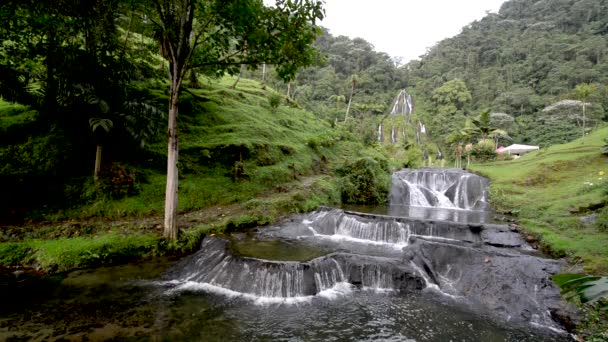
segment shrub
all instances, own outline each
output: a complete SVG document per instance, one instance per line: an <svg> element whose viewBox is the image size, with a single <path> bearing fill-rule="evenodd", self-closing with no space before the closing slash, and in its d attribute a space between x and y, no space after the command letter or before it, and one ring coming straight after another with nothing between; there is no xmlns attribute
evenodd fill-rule
<svg viewBox="0 0 608 342"><path fill-rule="evenodd" d="M351 163L347 163L336 171L340 177L338 181L343 204L377 204L386 202L390 185L390 176L385 165L371 158L362 158Z"/></svg>
<svg viewBox="0 0 608 342"><path fill-rule="evenodd" d="M482 141L474 145L470 152L476 161L486 162L484 161L494 160L496 157L496 152L492 141Z"/></svg>
<svg viewBox="0 0 608 342"><path fill-rule="evenodd" d="M597 218L596 224L599 230L604 232L608 232L608 207L604 207L600 212Z"/></svg>
<svg viewBox="0 0 608 342"><path fill-rule="evenodd" d="M274 93L268 97L268 102L270 107L273 112L278 108L281 103L282 100L282 96L278 94Z"/></svg>
<svg viewBox="0 0 608 342"><path fill-rule="evenodd" d="M102 171L100 175L100 188L104 194L108 194L113 198L121 198L137 194L136 181L137 172L134 168L118 163L112 163L110 167Z"/></svg>

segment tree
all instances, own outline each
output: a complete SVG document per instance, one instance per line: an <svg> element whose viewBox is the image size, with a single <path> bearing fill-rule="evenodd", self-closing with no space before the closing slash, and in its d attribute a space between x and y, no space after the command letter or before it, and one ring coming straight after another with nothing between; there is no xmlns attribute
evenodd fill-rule
<svg viewBox="0 0 608 342"><path fill-rule="evenodd" d="M586 131L586 108L588 104L587 101L591 95L597 92L597 86L590 84L585 83L575 86L575 97L582 102L582 139L581 143L584 143L584 139Z"/></svg>
<svg viewBox="0 0 608 342"><path fill-rule="evenodd" d="M93 133L104 132L108 134L113 127L113 121L109 119L105 118L89 118L89 124ZM97 182L99 178L99 174L101 170L102 150L102 144L99 140L96 145L96 151L94 173L94 180Z"/></svg>
<svg viewBox="0 0 608 342"><path fill-rule="evenodd" d="M432 99L434 102L439 112L453 114L462 109L466 103L472 100L472 96L463 80L455 79L446 82L440 87L433 91Z"/></svg>
<svg viewBox="0 0 608 342"><path fill-rule="evenodd" d="M350 84L351 82L351 89L348 103L345 115L345 117L344 121L346 122L348 118L349 112L351 107L352 99L354 95L355 90L358 80L357 75L353 74L351 77Z"/></svg>
<svg viewBox="0 0 608 342"><path fill-rule="evenodd" d="M275 64L278 75L285 80L291 80L299 67L313 64L317 56L316 50L311 45L319 31L315 25L324 15L321 0L294 1L290 0L278 0L275 7L265 7L261 0L222 1L218 0L151 0L156 12L150 16L156 27L156 37L161 47L161 53L170 65L170 86L168 128L168 151L164 230L164 237L175 241L178 231L176 222L178 198L178 143L177 120L180 92L184 76L191 68L207 74L220 76L225 72L236 75L242 65L249 65L254 68L258 65L267 64Z"/></svg>
<svg viewBox="0 0 608 342"><path fill-rule="evenodd" d="M345 97L342 95L331 95L328 100L333 101L336 103L336 110L339 110L340 107L340 103L342 103L345 101Z"/></svg>

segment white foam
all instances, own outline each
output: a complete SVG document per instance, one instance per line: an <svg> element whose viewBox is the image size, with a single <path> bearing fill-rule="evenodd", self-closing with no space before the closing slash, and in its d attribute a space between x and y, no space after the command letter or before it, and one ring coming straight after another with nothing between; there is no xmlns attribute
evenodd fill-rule
<svg viewBox="0 0 608 342"><path fill-rule="evenodd" d="M241 298L253 301L254 303L262 305L267 304L293 304L305 302L309 302L314 296L283 297L266 297L245 293L235 291L207 283L203 283L188 281L166 292L166 294L171 294L184 291L200 291L213 293L228 297L229 298Z"/></svg>
<svg viewBox="0 0 608 342"><path fill-rule="evenodd" d="M315 231L313 227L308 226L309 230L313 233L315 237L321 238L338 242L343 241L353 242L358 243L371 245L384 246L389 246L395 249L400 250L407 246L407 243L400 243L398 244L380 241L376 241L356 238L349 236L338 234L330 235L320 234Z"/></svg>
<svg viewBox="0 0 608 342"><path fill-rule="evenodd" d="M411 236L415 237L419 237L431 240L449 241L453 241L457 242L460 241L460 240L443 237L437 236L426 235L412 234Z"/></svg>
<svg viewBox="0 0 608 342"><path fill-rule="evenodd" d="M347 282L337 282L333 287L319 292L316 296L328 299L332 299L352 293L353 285Z"/></svg>
<svg viewBox="0 0 608 342"><path fill-rule="evenodd" d="M321 291L315 295L291 297L268 297L258 296L247 293L242 293L207 283L202 283L190 281L186 281L164 293L168 295L185 291L199 291L217 294L230 298L241 298L249 300L258 305L281 304L286 304L288 305L311 302L313 298L318 297L332 300L339 297L347 295L353 292L354 286L347 282L341 282L337 283L331 288ZM174 281L163 283L176 283Z"/></svg>
<svg viewBox="0 0 608 342"><path fill-rule="evenodd" d="M539 328L551 330L552 331L561 334L568 334L568 332L562 329L557 328L552 326L550 326L535 322L531 322L531 325Z"/></svg>

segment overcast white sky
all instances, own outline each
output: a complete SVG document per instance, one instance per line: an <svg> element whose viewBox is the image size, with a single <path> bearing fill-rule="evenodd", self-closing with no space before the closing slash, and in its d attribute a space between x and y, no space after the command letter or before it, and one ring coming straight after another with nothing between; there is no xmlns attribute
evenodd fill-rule
<svg viewBox="0 0 608 342"><path fill-rule="evenodd" d="M394 57L399 56L403 57L403 63L416 59L439 41L458 34L464 26L485 16L487 11L498 12L501 5L506 0L326 0L325 6L326 16L321 25L328 28L333 36L344 35L353 38L360 37L373 44L377 51L385 52Z"/></svg>

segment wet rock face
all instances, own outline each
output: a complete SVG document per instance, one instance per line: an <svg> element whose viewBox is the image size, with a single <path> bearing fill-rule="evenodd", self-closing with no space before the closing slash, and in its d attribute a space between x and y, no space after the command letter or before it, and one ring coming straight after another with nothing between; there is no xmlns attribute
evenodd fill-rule
<svg viewBox="0 0 608 342"><path fill-rule="evenodd" d="M441 290L455 296L461 296L471 305L490 314L500 316L503 320L518 322L530 322L553 327L554 323L549 312L549 308L558 306L561 302L559 290L553 283L550 277L559 271L561 263L504 249L487 246L483 248L475 248L442 243L417 240L406 251L405 259L413 262L426 272L429 278L438 285Z"/></svg>

